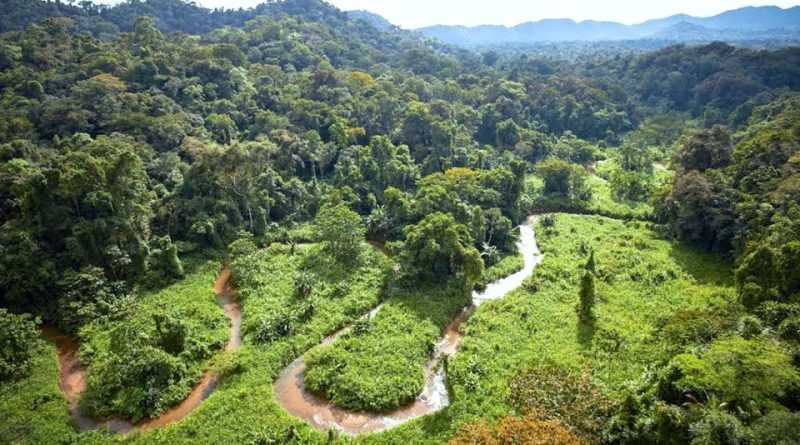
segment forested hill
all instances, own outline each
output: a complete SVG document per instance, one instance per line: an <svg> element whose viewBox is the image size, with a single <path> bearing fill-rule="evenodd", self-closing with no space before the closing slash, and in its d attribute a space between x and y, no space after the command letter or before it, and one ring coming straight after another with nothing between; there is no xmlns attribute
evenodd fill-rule
<svg viewBox="0 0 800 445"><path fill-rule="evenodd" d="M242 27L248 21L258 17L278 18L282 16L291 16L310 22L322 23L337 28L345 27L345 23L366 22L379 29L388 30L395 27L379 16L363 11L343 12L321 0L296 0L286 1L266 0L253 8L225 9L208 9L183 0L127 0L112 6L98 4L88 1L78 2L80 6L75 6L75 2L61 2L49 0L0 0L3 13L0 17L0 32L24 29L31 24L55 17L64 17L72 19L67 28L74 32L88 32L98 38L110 38L117 33L131 31L137 18L141 16L150 17L162 33L183 32L189 34L202 35L223 27ZM347 32L360 33L363 27L354 27ZM412 33L396 34L410 40Z"/></svg>
<svg viewBox="0 0 800 445"><path fill-rule="evenodd" d="M263 5L259 10L271 12L240 27L220 28L198 40L181 33L164 36L151 18L137 18L130 31L105 42L69 29L87 22L52 19L0 36L0 86L2 90L0 126L3 166L3 267L11 272L1 284L6 305L29 307L35 301L55 302L64 291L64 275L88 267L112 281L132 283L148 274L173 241L182 240L201 246L225 247L243 229L262 235L270 222L303 221L315 213L326 186L347 187L362 214L368 215L384 204L384 188L392 184L401 189L412 186L414 178L456 167L508 165L511 152L530 164L547 157L559 137L568 141L570 159L589 157L592 144L614 145L651 115L680 112L701 119L704 125L747 123L752 110L787 91L800 89L800 48L758 52L721 44L699 47L674 47L650 54L570 65L522 57L514 59L463 52L446 55L421 45L403 31L381 31L317 0L293 0ZM103 17L127 17L143 8L154 8L159 23L200 23L173 8L199 9L178 1L130 2L100 13ZM390 156L379 164L394 172L361 171L373 156ZM33 270L39 279L16 281ZM400 183L389 181L403 170Z"/></svg>
<svg viewBox="0 0 800 445"><path fill-rule="evenodd" d="M90 31L97 35L132 30L136 18L143 16L151 17L162 32L170 32L179 31L191 34L204 34L214 29L229 26L238 27L254 17L263 15L275 17L281 14L300 16L309 21L330 20L345 20L344 14L323 2L315 0L308 0L287 2L279 1L266 1L254 8L244 9L211 10L183 0L139 0L125 1L113 6L98 4L91 2L79 2L80 6L75 6L75 2L64 2L48 0L1 0L0 4L4 12L0 26L1 31L25 29L29 24L53 17L68 17L74 19L80 29Z"/></svg>
<svg viewBox="0 0 800 445"><path fill-rule="evenodd" d="M548 19L535 22L527 22L512 27L489 25L472 27L439 25L418 29L419 32L451 44L466 46L485 46L515 44L533 44L539 42L612 41L629 40L657 40L669 42L710 42L715 40L733 42L763 42L772 40L797 42L800 38L800 7L784 9L772 6L743 8L729 11L712 17L702 18L682 14L632 25L590 20L578 22L568 19Z"/></svg>

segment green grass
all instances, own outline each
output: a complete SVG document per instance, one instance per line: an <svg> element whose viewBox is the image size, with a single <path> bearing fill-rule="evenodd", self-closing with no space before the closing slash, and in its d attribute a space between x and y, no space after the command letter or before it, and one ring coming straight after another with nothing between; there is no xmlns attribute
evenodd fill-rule
<svg viewBox="0 0 800 445"><path fill-rule="evenodd" d="M328 255L320 245L299 245L295 255L290 255L290 247L280 244L276 244L252 257L239 260L232 265L232 271L241 302L244 322L243 331L247 340L257 342L258 332L269 328L271 321L280 319L289 322L289 334L295 336L315 336L343 326L378 304L383 297L388 261L382 253L365 244L361 247L358 257L349 263L339 262ZM306 297L295 295L294 278L301 270L311 275L312 293Z"/></svg>
<svg viewBox="0 0 800 445"><path fill-rule="evenodd" d="M466 336L458 353L448 361L449 381L453 394L451 407L384 432L335 441L342 444L444 444L463 423L482 418L496 418L516 412L510 400L509 381L522 370L548 363L573 371L584 370L602 392L614 398L655 364L665 362L675 353L660 330L660 322L683 308L706 308L714 304L727 304L733 297L729 265L710 255L662 240L643 223L628 223L601 217L557 214L555 228L537 227L537 236L547 257L524 287L499 300L486 303L479 308L464 328ZM210 398L182 421L157 431L110 438L98 432L80 436L80 443L190 444L327 443L327 436L284 412L274 399L272 383L282 369L295 358L318 344L325 335L354 320L380 300L382 279L384 272L376 265L385 261L372 248L365 262L341 271L337 265L324 277L317 288L328 288L335 277L346 276L348 292L328 303L320 300L312 317L298 323L289 335L265 344L246 343L237 354L225 356L217 365L224 371L222 381ZM302 246L294 259L289 257L287 247L278 247L236 263L246 320L267 313L276 306L301 304L293 294L293 277L317 246ZM578 328L576 309L579 279L587 248L595 248L597 263L597 323L590 333ZM57 442L28 440L23 443L53 443ZM358 285L361 279L375 285ZM324 291L325 299L334 294Z"/></svg>
<svg viewBox="0 0 800 445"><path fill-rule="evenodd" d="M489 284L522 270L524 266L524 259L521 253L515 249L514 251L505 253L497 263L485 269L481 286L476 287L483 289Z"/></svg>
<svg viewBox="0 0 800 445"><path fill-rule="evenodd" d="M566 202L564 198L558 197L543 196L542 193L544 185L543 180L536 174L527 175L525 185L525 194L522 201L522 207L540 211L559 211L575 213L603 215L611 218L649 220L653 218L654 209L650 202L629 201L614 197L608 179L612 171L618 167L615 160L611 159L597 164L595 168L596 176L589 176L586 181L592 192L591 199L586 202ZM671 182L675 172L654 166L653 175L655 184Z"/></svg>
<svg viewBox="0 0 800 445"><path fill-rule="evenodd" d="M674 354L668 341L659 331L659 322L682 308L706 308L717 304L726 305L735 297L731 284L730 265L710 255L662 240L642 222L627 223L602 217L557 214L555 229L537 226L537 236L546 257L525 286L501 299L483 304L464 327L466 336L458 352L449 362L449 381L453 394L453 404L442 412L414 421L382 434L363 437L360 442L372 444L406 443L443 444L461 424L483 418L496 418L517 412L510 399L509 381L522 370L546 365L558 367L577 374L587 372L592 382L608 397L615 399L631 384L639 380L653 365L665 362ZM593 330L579 329L576 310L580 277L587 258L582 248L594 248L597 261L597 321Z"/></svg>
<svg viewBox="0 0 800 445"><path fill-rule="evenodd" d="M68 404L58 386L59 376L58 361L54 342L42 339L34 352L29 375L19 380L0 382L0 443L12 445L21 444L48 444L67 443L76 436L68 410Z"/></svg>
<svg viewBox="0 0 800 445"><path fill-rule="evenodd" d="M326 443L327 435L288 415L275 400L272 383L283 368L297 357L320 343L321 339L366 313L382 299L388 266L386 257L371 246L363 245L357 262L348 265L334 262L316 245L298 246L296 256L289 255L289 246L275 245L266 250L234 262L232 269L238 289L246 322L250 322L286 305L293 307L305 306L306 299L299 300L294 294L293 278L301 268L316 274L315 289L307 299L316 303L315 311L308 318L296 321L290 333L271 342L254 344L249 337L245 337L245 344L234 354L225 354L216 364L223 374L220 383L210 397L182 421L162 429L112 438L99 433L81 436L81 443L95 444L116 443L145 444L231 444L290 443L303 444Z"/></svg>
<svg viewBox="0 0 800 445"><path fill-rule="evenodd" d="M592 198L585 208L589 213L603 215L616 218L625 219L648 219L652 217L653 209L649 203L620 200L613 197L611 187L607 181L598 177L590 177L587 181L592 190Z"/></svg>
<svg viewBox="0 0 800 445"><path fill-rule="evenodd" d="M87 388L81 399L82 406L101 416L119 414L127 418L154 417L184 399L201 377L209 359L220 352L228 339L229 321L219 304L213 285L219 269L218 261L206 261L190 268L191 272L181 281L158 291L149 292L137 298L135 303L119 319L101 321L88 325L81 330L81 360L90 365L87 380ZM187 330L181 353L172 353L167 359L175 364L177 379L173 376L167 384L153 383L153 389L158 392L155 398L146 394L142 380L152 378L145 363L144 370L137 369L138 362L132 359L126 346L141 348L135 355L164 354L158 346L151 346L150 339L157 337L155 317L167 314L171 316ZM139 345L139 338L146 338Z"/></svg>
<svg viewBox="0 0 800 445"><path fill-rule="evenodd" d="M528 287L514 292L502 300L485 305L470 320L462 349L452 364L452 381L456 397L475 400L477 411L496 412L508 397L508 379L514 371L526 366L553 363L576 371L589 367L597 384L610 394L615 394L640 377L652 365L669 359L669 345L657 332L657 322L680 308L705 307L720 300L725 302L733 299L729 265L705 254L661 240L641 223L626 223L601 217L558 214L555 228L537 227L540 246L546 257L529 281ZM587 249L595 249L598 273L597 288L596 325L589 329L580 328L575 308ZM483 364L475 369L469 365L474 362Z"/></svg>
<svg viewBox="0 0 800 445"><path fill-rule="evenodd" d="M339 406L353 410L363 410L375 412L386 411L412 402L423 389L425 381L424 369L444 328L468 301L468 292L425 292L401 293L393 296L372 320L365 320L332 344L317 348L310 353L306 361L305 383L312 391L322 394Z"/></svg>

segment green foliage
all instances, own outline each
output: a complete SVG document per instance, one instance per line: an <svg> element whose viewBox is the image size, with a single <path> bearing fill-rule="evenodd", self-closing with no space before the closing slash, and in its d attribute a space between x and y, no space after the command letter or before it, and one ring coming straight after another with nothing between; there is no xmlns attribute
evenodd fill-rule
<svg viewBox="0 0 800 445"><path fill-rule="evenodd" d="M91 322L79 332L84 343L81 348L81 360L89 366L86 392L81 397L81 405L91 413L101 416L116 414L135 421L156 416L184 398L198 380L206 365L206 361L223 348L228 336L228 320L224 315L212 290L212 285L218 269L216 262L210 261L199 265L180 283L138 297L124 312Z"/></svg>
<svg viewBox="0 0 800 445"><path fill-rule="evenodd" d="M508 378L546 356L573 370L587 367L601 390L616 397L629 382L678 353L695 354L699 360L734 331L740 308L731 302L726 265L655 235L664 233L735 258L740 299L789 343L795 336L800 229L797 147L797 49L753 50L721 44L672 47L649 53L619 54L573 45L557 46L558 58L542 57L541 49L505 49L496 55L457 50L395 28L376 28L318 0L272 1L251 9L213 11L177 0L126 1L108 9L85 3L5 0L0 29L0 306L31 313L81 334L90 379L83 403L92 411L136 418L154 415L183 398L224 342L227 323L208 287L217 263L196 267L185 255L229 248L244 307L246 344L240 355L217 358L228 365L224 381L201 408L172 428L114 439L125 443L323 443L328 438L282 412L267 387L282 367L327 335L375 305L389 286L384 257L363 245L363 218L371 238L403 242L391 248L412 282L479 282L486 258L488 280L517 270L513 228L533 208L668 222L670 230L609 220L560 216L541 230L548 257L526 289L479 310L452 365L453 407L384 434L351 440L366 443L443 443L463 421L508 415ZM108 442L101 432L75 437L54 384L57 375L53 351L31 349L31 375L0 387L0 443ZM741 440L740 425L726 413L668 405L662 412L643 402L638 425L655 425L675 441ZM596 301L594 329L574 332L583 261L589 244L597 248ZM415 383L392 386L393 375L420 368L421 352L380 376L387 394L377 394L359 377L346 386L387 407L406 397ZM387 326L366 323L353 330L355 348L392 345L398 335ZM770 329L758 336L747 318L742 341L774 341ZM658 164L675 152L676 180ZM425 329L425 342L439 334L421 321L408 329ZM398 323L419 318L406 307ZM578 51L590 51L578 60L563 60ZM300 245L321 239L330 247ZM710 127L692 134L681 134L699 125ZM448 310L430 310L445 320ZM178 278L181 283L153 292ZM712 124L727 123L738 133Z"/></svg>
<svg viewBox="0 0 800 445"><path fill-rule="evenodd" d="M579 320L583 323L591 323L595 320L594 309L596 297L595 294L595 287L594 274L587 271L582 278L581 281L579 296L579 303L577 309Z"/></svg>
<svg viewBox="0 0 800 445"><path fill-rule="evenodd" d="M706 410L698 421L692 423L689 428L692 445L715 445L719 444L738 445L744 445L751 442L751 435L739 419L732 415L724 411L718 410Z"/></svg>
<svg viewBox="0 0 800 445"><path fill-rule="evenodd" d="M800 317L794 317L785 319L779 326L778 329L778 333L781 339L788 341L800 342Z"/></svg>
<svg viewBox="0 0 800 445"><path fill-rule="evenodd" d="M342 260L352 259L364 237L365 231L360 216L343 204L324 205L316 217L315 225L320 237L333 256Z"/></svg>
<svg viewBox="0 0 800 445"><path fill-rule="evenodd" d="M313 292L315 279L314 275L306 271L300 271L293 277L294 291L296 296L303 298L308 298L311 294Z"/></svg>
<svg viewBox="0 0 800 445"><path fill-rule="evenodd" d="M616 407L614 402L602 393L588 373L576 373L566 368L553 365L543 365L538 367L521 371L510 380L511 400L515 408L523 412L538 412L547 417L558 419L595 441L602 439L604 431Z"/></svg>
<svg viewBox="0 0 800 445"><path fill-rule="evenodd" d="M754 426L753 430L754 443L758 445L765 445L769 444L782 445L792 445L800 443L800 413L793 413L777 411L773 411L758 420Z"/></svg>
<svg viewBox="0 0 800 445"><path fill-rule="evenodd" d="M685 171L695 170L703 172L709 169L714 169L724 167L730 162L732 151L731 134L727 128L720 126L715 126L709 130L701 130L697 132L683 144L680 151L676 155L676 160L682 167Z"/></svg>
<svg viewBox="0 0 800 445"><path fill-rule="evenodd" d="M312 350L306 360L307 369L304 374L304 383L310 390L324 395L336 405L357 411L362 410L374 412L387 411L413 401L422 391L425 379L425 367L444 328L466 302L468 293L456 288L445 293L435 291L407 293L392 296L366 328L362 326L349 332L332 344Z"/></svg>
<svg viewBox="0 0 800 445"><path fill-rule="evenodd" d="M36 328L37 320L27 314L19 315L13 314L4 309L0 308L0 324L4 327L0 337L0 381L13 378L19 378L25 376L29 373L33 357L39 346L39 340Z"/></svg>
<svg viewBox="0 0 800 445"><path fill-rule="evenodd" d="M482 304L463 329L466 334L457 354L448 361L448 381L453 393L451 411L456 418L502 416L514 409L549 407L544 414L558 417L570 426L581 428L610 442L617 440L611 423L604 417L625 410L623 403L632 383L644 379L656 363L665 363L677 353L703 344L703 340L687 333L679 348L673 333L683 333L682 326L660 333L660 321L688 318L699 328L710 322L722 334L729 334L734 328L738 314L727 315L729 305L735 304L735 293L729 264L711 255L663 239L643 223L619 221L595 216L556 214L551 225L545 225L542 218L536 228L537 239L545 257L524 286L500 300ZM581 330L575 309L586 264L589 243L595 254L597 301L595 309L596 321L593 330ZM387 432L385 440L424 437L424 427L410 425L395 433ZM531 369L543 369L535 379L511 380ZM634 411L635 420L647 425L650 420L638 407ZM598 410L592 401L612 401L609 411ZM508 401L531 397L538 402L517 406ZM697 310L697 315L678 316L684 310ZM719 322L707 315L718 312ZM682 435L675 433L674 440L680 444ZM584 388L576 394L566 388ZM582 383L571 383L565 374ZM510 388L509 381L518 383Z"/></svg>
<svg viewBox="0 0 800 445"><path fill-rule="evenodd" d="M259 343L269 343L290 335L294 330L297 318L296 313L276 310L270 313L260 316L248 324L248 332L254 342Z"/></svg>
<svg viewBox="0 0 800 445"><path fill-rule="evenodd" d="M267 249L235 260L232 264L232 274L239 289L238 294L243 306L244 325L242 331L244 336L259 344L267 345L295 335L306 335L308 329L316 328L320 323L342 325L345 319L362 313L381 299L387 266L382 254L362 243L358 245L355 257L347 265L334 259L326 248L320 245L301 245L293 256L289 246L274 244ZM296 285L307 278L312 290L306 297L297 293Z"/></svg>
<svg viewBox="0 0 800 445"><path fill-rule="evenodd" d="M124 311L130 302L129 298L124 292L119 283L108 283L101 268L86 266L80 272L67 271L59 283L63 290L63 295L59 304L59 325L69 332L75 333L84 325L109 316L117 315Z"/></svg>
<svg viewBox="0 0 800 445"><path fill-rule="evenodd" d="M747 315L740 318L737 323L737 331L741 337L747 339L751 339L760 335L763 331L763 327L760 321L755 316Z"/></svg>
<svg viewBox="0 0 800 445"><path fill-rule="evenodd" d="M766 406L772 398L780 397L790 388L800 383L800 373L792 366L789 356L785 353L780 345L769 339L755 339L749 340L734 337L713 341L708 350L697 354L682 354L674 358L671 364L677 371L678 378L670 384L699 398L712 394L718 396L722 401L739 405L744 409L748 409L750 401L757 407Z"/></svg>
<svg viewBox="0 0 800 445"><path fill-rule="evenodd" d="M452 276L458 277L469 283L474 283L482 277L484 265L479 253L469 242L470 237L466 227L457 223L451 215L440 213L428 214L419 224L409 226L406 230L406 238L400 260L404 268L404 273L411 279L417 279L428 282Z"/></svg>
<svg viewBox="0 0 800 445"><path fill-rule="evenodd" d="M523 269L524 265L524 259L521 253L517 251L513 251L513 252L502 255L500 259L490 266L486 267L483 276L482 282L478 283L477 287L482 288L489 284L511 275Z"/></svg>
<svg viewBox="0 0 800 445"><path fill-rule="evenodd" d="M550 195L562 197L570 201L586 201L590 198L591 194L585 185L586 175L582 169L565 161L557 159L550 159L537 164L537 171L543 179L544 183L544 196Z"/></svg>
<svg viewBox="0 0 800 445"><path fill-rule="evenodd" d="M35 337L33 342L27 345L26 353L29 357L29 373L21 379L0 381L0 410L3 414L0 418L0 442L10 444L22 443L39 444L49 444L78 439L71 421L66 400L57 383L59 378L59 368L55 345ZM4 328L3 334L12 332Z"/></svg>

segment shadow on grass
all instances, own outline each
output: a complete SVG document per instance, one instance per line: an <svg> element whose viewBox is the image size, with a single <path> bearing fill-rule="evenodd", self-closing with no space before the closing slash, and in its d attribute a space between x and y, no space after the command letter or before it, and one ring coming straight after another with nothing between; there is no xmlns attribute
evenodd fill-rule
<svg viewBox="0 0 800 445"><path fill-rule="evenodd" d="M440 287L424 285L417 289L406 289L400 290L391 296L397 306L415 318L424 321L428 321L439 328L444 329L458 314L462 309L470 304L470 292L466 290L456 290L447 286Z"/></svg>
<svg viewBox="0 0 800 445"><path fill-rule="evenodd" d="M684 244L677 243L673 243L669 253L670 256L681 269L686 274L690 276L699 284L704 284L724 286L728 286L732 284L732 264L719 255L701 250L695 247Z"/></svg>
<svg viewBox="0 0 800 445"><path fill-rule="evenodd" d="M576 333L578 343L584 348L588 349L592 347L593 340L596 332L597 323L595 318L591 318L590 320L586 321L578 321Z"/></svg>

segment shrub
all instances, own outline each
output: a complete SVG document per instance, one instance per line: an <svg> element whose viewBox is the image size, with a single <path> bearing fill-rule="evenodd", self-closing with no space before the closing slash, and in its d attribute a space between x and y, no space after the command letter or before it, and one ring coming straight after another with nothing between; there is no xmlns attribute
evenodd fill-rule
<svg viewBox="0 0 800 445"><path fill-rule="evenodd" d="M36 326L40 321L27 314L18 315L10 313L5 309L0 308L0 346L0 380L22 377L29 372L32 356L39 338Z"/></svg>
<svg viewBox="0 0 800 445"><path fill-rule="evenodd" d="M483 422L474 424L467 424L449 441L448 445L558 445L582 445L586 442L567 428L559 420L544 419L534 414L522 418L510 417L502 418L497 424L490 426Z"/></svg>
<svg viewBox="0 0 800 445"><path fill-rule="evenodd" d="M761 334L763 330L763 327L761 323L757 318L753 316L748 315L742 317L738 320L737 327L737 331L741 337L747 339L751 339Z"/></svg>
<svg viewBox="0 0 800 445"><path fill-rule="evenodd" d="M716 308L679 308L672 315L661 320L658 325L659 336L664 339L677 351L688 345L695 344L705 344L709 343L734 327L735 318L725 310Z"/></svg>
<svg viewBox="0 0 800 445"><path fill-rule="evenodd" d="M94 322L101 318L121 313L128 305L130 301L126 296L119 282L113 283L107 281L103 270L97 267L87 266L78 271L66 271L59 284L63 290L63 294L59 301L59 326L71 333L77 333L78 329L88 323Z"/></svg>
<svg viewBox="0 0 800 445"><path fill-rule="evenodd" d="M782 303L771 301L762 303L757 309L756 312L761 319L769 326L776 328L787 318L800 316L800 304L786 303Z"/></svg>
<svg viewBox="0 0 800 445"><path fill-rule="evenodd" d="M746 445L750 443L750 437L749 433L742 423L733 415L721 410L713 409L704 411L700 420L692 423L689 427L689 431L692 438L691 445Z"/></svg>
<svg viewBox="0 0 800 445"><path fill-rule="evenodd" d="M670 376L665 383L679 392L691 394L699 398L704 398L708 395L715 395L725 402L737 404L744 406L752 401L755 407L767 405L771 398L784 395L786 390L800 383L800 374L792 365L789 357L780 345L770 339L758 339L748 340L737 337L732 337L714 341L707 350L698 354L682 354L674 358L670 365Z"/></svg>
<svg viewBox="0 0 800 445"><path fill-rule="evenodd" d="M294 290L295 296L302 298L306 298L310 296L313 291L314 283L314 276L310 272L304 271L299 271L293 278Z"/></svg>
<svg viewBox="0 0 800 445"><path fill-rule="evenodd" d="M273 342L290 334L294 331L295 320L292 314L286 311L276 310L274 312L262 315L253 323L247 326L250 328L248 333L255 342L263 344Z"/></svg>
<svg viewBox="0 0 800 445"><path fill-rule="evenodd" d="M547 365L521 371L510 380L511 400L516 409L524 413L536 411L545 418L557 419L584 434L596 438L601 437L603 428L608 422L615 408L614 402L605 396L592 381L588 373L575 373L557 365Z"/></svg>
<svg viewBox="0 0 800 445"><path fill-rule="evenodd" d="M800 317L795 316L786 319L780 324L778 329L778 333L781 338L785 340L790 341L800 342Z"/></svg>
<svg viewBox="0 0 800 445"><path fill-rule="evenodd" d="M795 445L800 444L800 413L792 413L780 411L772 411L755 422L753 426L753 436L755 445Z"/></svg>

